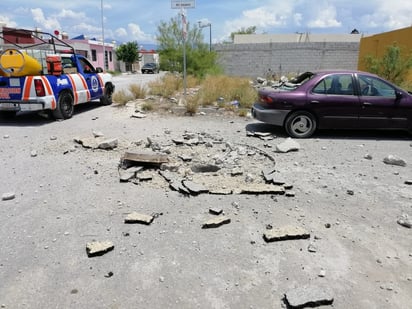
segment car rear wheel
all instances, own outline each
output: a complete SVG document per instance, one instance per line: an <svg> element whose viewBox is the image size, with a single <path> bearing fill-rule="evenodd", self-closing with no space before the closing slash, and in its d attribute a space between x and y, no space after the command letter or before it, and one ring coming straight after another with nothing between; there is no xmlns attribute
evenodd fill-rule
<svg viewBox="0 0 412 309"><path fill-rule="evenodd" d="M284 126L286 131L289 136L296 138L306 138L312 136L315 131L317 126L315 117L311 113L304 111L297 111L288 116L285 122Z"/></svg>

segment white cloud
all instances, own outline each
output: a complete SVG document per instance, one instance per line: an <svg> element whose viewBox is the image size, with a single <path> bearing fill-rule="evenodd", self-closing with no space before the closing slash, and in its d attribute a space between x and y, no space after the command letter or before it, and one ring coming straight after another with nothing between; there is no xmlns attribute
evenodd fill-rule
<svg viewBox="0 0 412 309"><path fill-rule="evenodd" d="M61 29L60 24L57 20L56 18L52 17L46 18L43 13L42 9L38 8L34 9L31 9L32 17L33 15L33 20L40 26L45 29L50 30Z"/></svg>
<svg viewBox="0 0 412 309"><path fill-rule="evenodd" d="M115 30L116 36L121 37L125 37L127 36L127 32L125 28L119 28Z"/></svg>
<svg viewBox="0 0 412 309"><path fill-rule="evenodd" d="M56 16L59 18L64 18L77 20L75 19L84 19L86 18L86 14L82 12L76 12L72 10L68 10L64 9Z"/></svg>
<svg viewBox="0 0 412 309"><path fill-rule="evenodd" d="M8 27L16 28L17 27L17 23L13 21L7 16L4 15L0 15L0 24L4 24Z"/></svg>
<svg viewBox="0 0 412 309"><path fill-rule="evenodd" d="M142 31L139 25L133 23L129 23L128 26L128 31L130 34L130 38L131 40L135 40L139 42L142 41L153 41L153 38L149 35Z"/></svg>
<svg viewBox="0 0 412 309"><path fill-rule="evenodd" d="M318 12L314 19L311 20L307 23L308 27L313 28L322 28L339 27L343 24L337 20L337 15L336 8L332 6L328 6L324 8L318 11Z"/></svg>

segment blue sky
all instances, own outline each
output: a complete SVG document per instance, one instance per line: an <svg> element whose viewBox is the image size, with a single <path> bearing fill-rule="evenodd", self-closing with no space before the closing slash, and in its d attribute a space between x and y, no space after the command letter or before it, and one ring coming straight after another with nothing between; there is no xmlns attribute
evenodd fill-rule
<svg viewBox="0 0 412 309"><path fill-rule="evenodd" d="M198 21L210 22L211 26L213 43L221 42L229 39L230 33L244 27L257 26L257 33L292 33L299 32L322 33L349 33L355 28L367 35L412 26L412 6L409 0L369 0L365 1L353 0L209 0L195 0L196 8L187 10L189 23L197 25ZM96 38L102 38L102 19L101 8L102 0L74 0L62 1L40 0L1 0L0 21L10 27L32 29L38 27L47 32L57 29L61 32L67 32L70 38L81 34ZM180 11L171 8L171 0L103 0L104 35L106 39L111 39L121 42L136 41L140 44L156 43L157 26L162 21L168 21ZM209 28L204 28L203 32L206 42L209 38Z"/></svg>

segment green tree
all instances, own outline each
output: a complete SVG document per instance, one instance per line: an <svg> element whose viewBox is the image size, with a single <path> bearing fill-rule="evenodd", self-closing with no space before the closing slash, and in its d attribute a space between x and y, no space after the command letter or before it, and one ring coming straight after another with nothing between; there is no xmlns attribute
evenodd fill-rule
<svg viewBox="0 0 412 309"><path fill-rule="evenodd" d="M385 53L381 58L375 57L368 55L363 59L364 61L366 70L377 75L381 76L397 85L401 85L406 81L406 77L409 71L412 67L412 54L409 55L396 44L394 44L387 47Z"/></svg>
<svg viewBox="0 0 412 309"><path fill-rule="evenodd" d="M243 27L237 31L231 33L230 36L232 43L234 40L234 36L237 34L256 34L256 31L257 27L255 26L251 26L247 28L245 28Z"/></svg>
<svg viewBox="0 0 412 309"><path fill-rule="evenodd" d="M186 63L187 73L198 77L202 77L208 74L221 71L217 63L217 55L214 51L210 52L208 45L203 42L203 36L200 28L197 26L192 27L190 23L187 23L186 40L183 39L183 29L181 16L176 16L178 17L171 18L169 22L161 21L157 30L158 49L160 58L160 66L162 70L176 72L183 72L183 47L186 46Z"/></svg>
<svg viewBox="0 0 412 309"><path fill-rule="evenodd" d="M116 49L116 53L117 59L125 62L126 64L127 69L130 70L132 64L141 59L139 58L138 43L134 41L133 42L129 42L124 44L122 44Z"/></svg>

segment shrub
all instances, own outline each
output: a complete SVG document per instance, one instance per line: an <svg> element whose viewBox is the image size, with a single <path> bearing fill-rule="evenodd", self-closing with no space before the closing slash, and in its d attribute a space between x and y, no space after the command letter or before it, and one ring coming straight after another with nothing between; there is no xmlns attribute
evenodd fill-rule
<svg viewBox="0 0 412 309"><path fill-rule="evenodd" d="M134 99L143 99L145 98L147 93L147 89L143 86L136 84L132 84L130 85L129 86L129 90L131 93Z"/></svg>
<svg viewBox="0 0 412 309"><path fill-rule="evenodd" d="M128 102L132 100L134 100L133 99L132 95L131 95L123 89L120 89L122 90L116 91L113 95L113 101L119 104L120 105L124 105Z"/></svg>

